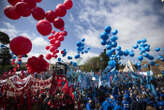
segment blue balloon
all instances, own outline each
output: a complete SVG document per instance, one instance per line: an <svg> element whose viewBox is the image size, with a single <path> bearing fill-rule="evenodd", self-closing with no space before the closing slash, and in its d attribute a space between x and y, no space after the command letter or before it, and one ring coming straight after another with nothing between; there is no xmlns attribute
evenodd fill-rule
<svg viewBox="0 0 164 110"><path fill-rule="evenodd" d="M118 51L117 55L118 54L120 56L124 55L124 53L122 50Z"/></svg>
<svg viewBox="0 0 164 110"><path fill-rule="evenodd" d="M118 38L117 36L113 36L109 39L114 42L119 39Z"/></svg>
<svg viewBox="0 0 164 110"><path fill-rule="evenodd" d="M73 58L70 56L68 56L67 59L71 60Z"/></svg>
<svg viewBox="0 0 164 110"><path fill-rule="evenodd" d="M85 42L85 38L84 39L83 37L82 42Z"/></svg>
<svg viewBox="0 0 164 110"><path fill-rule="evenodd" d="M88 51L86 50L83 52L88 53Z"/></svg>
<svg viewBox="0 0 164 110"><path fill-rule="evenodd" d="M73 62L73 66L76 67L77 65L77 63L75 62Z"/></svg>
<svg viewBox="0 0 164 110"><path fill-rule="evenodd" d="M87 50L89 51L90 49L88 46Z"/></svg>
<svg viewBox="0 0 164 110"><path fill-rule="evenodd" d="M147 58L150 60L153 60L154 58L154 57L150 55L149 54Z"/></svg>
<svg viewBox="0 0 164 110"><path fill-rule="evenodd" d="M124 51L124 56L128 56L129 55L129 51L127 50Z"/></svg>
<svg viewBox="0 0 164 110"><path fill-rule="evenodd" d="M80 57L79 53L78 55L75 55L75 59L81 58Z"/></svg>
<svg viewBox="0 0 164 110"><path fill-rule="evenodd" d="M109 34L110 33L112 29L111 26L106 26L104 30L105 32Z"/></svg>
<svg viewBox="0 0 164 110"><path fill-rule="evenodd" d="M136 45L133 46L134 49L137 49L138 47L137 43Z"/></svg>
<svg viewBox="0 0 164 110"><path fill-rule="evenodd" d="M143 60L143 56L138 56L138 60L141 61Z"/></svg>
<svg viewBox="0 0 164 110"><path fill-rule="evenodd" d="M81 42L79 41L75 44L79 47L81 46Z"/></svg>
<svg viewBox="0 0 164 110"><path fill-rule="evenodd" d="M58 58L59 63L61 60L61 58Z"/></svg>
<svg viewBox="0 0 164 110"><path fill-rule="evenodd" d="M137 62L136 65L140 70L141 67L141 63L139 62Z"/></svg>
<svg viewBox="0 0 164 110"><path fill-rule="evenodd" d="M112 42L112 47L117 47L117 42Z"/></svg>
<svg viewBox="0 0 164 110"><path fill-rule="evenodd" d="M112 60L108 61L108 66L113 67L117 66L116 65L116 61L115 60Z"/></svg>
<svg viewBox="0 0 164 110"><path fill-rule="evenodd" d="M140 44L141 42L141 40L139 40L138 39L137 44Z"/></svg>
<svg viewBox="0 0 164 110"><path fill-rule="evenodd" d="M150 55L146 53L143 53L144 58L145 57L148 57Z"/></svg>
<svg viewBox="0 0 164 110"><path fill-rule="evenodd" d="M112 46L107 44L106 46L106 50L107 48L108 50L112 48Z"/></svg>
<svg viewBox="0 0 164 110"><path fill-rule="evenodd" d="M109 36L108 36L106 32L102 32L100 35L100 38L104 40L107 40Z"/></svg>
<svg viewBox="0 0 164 110"><path fill-rule="evenodd" d="M106 53L107 56L111 56L113 53L113 51L111 50L107 50Z"/></svg>
<svg viewBox="0 0 164 110"><path fill-rule="evenodd" d="M160 48L155 48L155 51L158 52L160 51Z"/></svg>
<svg viewBox="0 0 164 110"><path fill-rule="evenodd" d="M146 44L142 43L141 42L140 47L145 47Z"/></svg>
<svg viewBox="0 0 164 110"><path fill-rule="evenodd" d="M131 57L134 57L134 52L132 51L130 51L129 54Z"/></svg>
<svg viewBox="0 0 164 110"><path fill-rule="evenodd" d="M121 46L117 46L116 50L119 50L117 51L121 50Z"/></svg>
<svg viewBox="0 0 164 110"><path fill-rule="evenodd" d="M81 48L77 48L77 51L80 52L83 50Z"/></svg>
<svg viewBox="0 0 164 110"><path fill-rule="evenodd" d="M141 48L141 52L144 53L146 51L145 48Z"/></svg>
<svg viewBox="0 0 164 110"><path fill-rule="evenodd" d="M143 43L146 43L147 41L146 37L145 39L142 40Z"/></svg>
<svg viewBox="0 0 164 110"><path fill-rule="evenodd" d="M117 35L118 31L117 29L113 31L112 34L113 35Z"/></svg>
<svg viewBox="0 0 164 110"><path fill-rule="evenodd" d="M102 40L101 43L101 45L106 45L106 41Z"/></svg>

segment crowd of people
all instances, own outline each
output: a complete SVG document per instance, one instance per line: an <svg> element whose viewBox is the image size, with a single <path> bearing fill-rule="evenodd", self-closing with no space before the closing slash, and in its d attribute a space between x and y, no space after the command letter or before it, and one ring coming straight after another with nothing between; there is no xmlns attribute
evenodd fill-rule
<svg viewBox="0 0 164 110"><path fill-rule="evenodd" d="M144 82L140 82L142 81L138 79L129 78L125 78L127 79L121 79L115 83L111 83L110 87L108 86L103 86L103 84L99 87L91 87L84 89L85 88L81 89L79 86L74 86L72 92L74 95L74 97L71 97L69 93L65 94L60 87L55 90L57 91L52 94L54 95L50 94L49 89L46 89L46 91L40 91L38 90L36 95L32 95L29 90L27 93L20 96L11 97L7 97L6 94L0 94L0 100L1 106L7 110L164 110L164 87L160 85L153 83L164 79L154 79L149 83L155 85L155 94L147 87L147 83L145 79Z"/></svg>

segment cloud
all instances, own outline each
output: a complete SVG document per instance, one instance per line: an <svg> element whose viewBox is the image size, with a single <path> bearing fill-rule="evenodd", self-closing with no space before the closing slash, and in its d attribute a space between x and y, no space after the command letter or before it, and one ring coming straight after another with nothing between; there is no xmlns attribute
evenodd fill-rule
<svg viewBox="0 0 164 110"><path fill-rule="evenodd" d="M42 38L40 37L38 37L33 40L32 41L33 45L38 46L43 46L43 47L48 45L48 42Z"/></svg>
<svg viewBox="0 0 164 110"><path fill-rule="evenodd" d="M24 36L30 39L33 38L35 36L31 37L32 36L25 32L22 32L22 31L16 29L16 27L10 23L8 22L3 22L4 27L0 28L0 31L7 33L11 39L17 36L21 36L21 35ZM34 35L34 34L33 35ZM35 35L36 36L36 35Z"/></svg>
<svg viewBox="0 0 164 110"><path fill-rule="evenodd" d="M113 29L117 29L119 30L119 34L118 35L119 39L118 41L119 45L123 47L123 49L129 48L130 49L136 42L138 40L145 38L147 38L148 42L151 46L152 48L159 47L164 47L163 39L164 31L164 26L160 25L163 21L161 21L161 17L164 16L163 11L164 13L164 8L159 8L159 10L155 9L154 4L158 3L154 0L147 1L143 0L115 0L111 1L103 0L95 2L86 0L82 0L84 1L80 3L86 8L82 8L79 12L78 20L82 23L88 24L87 25L76 28L75 28L78 33L79 38L84 37L86 36L87 42L86 42L89 46L97 48L101 48L100 45L100 40L98 37L101 32L103 32L103 28L107 25L111 25Z"/></svg>
<svg viewBox="0 0 164 110"><path fill-rule="evenodd" d="M4 28L0 28L0 31L7 33L9 36L13 38L13 37L17 36L18 32L19 31L17 31L15 26L7 22L3 22L3 24L5 27Z"/></svg>

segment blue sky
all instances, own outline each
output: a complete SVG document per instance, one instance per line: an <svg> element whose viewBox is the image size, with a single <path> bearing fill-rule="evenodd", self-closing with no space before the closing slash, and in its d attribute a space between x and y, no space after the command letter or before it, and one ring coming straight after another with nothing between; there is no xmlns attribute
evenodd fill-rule
<svg viewBox="0 0 164 110"><path fill-rule="evenodd" d="M91 51L86 55L82 56L84 63L88 58L99 55L99 53L103 51L104 46L103 48L100 44L99 34L101 33L106 25L110 25L114 29L118 29L119 31L118 37L119 37L118 43L124 48L122 49L131 48L135 44L137 40L147 38L149 44L151 44L152 48L160 47L164 47L164 40L163 42L164 36L164 4L159 0L73 0L74 4L73 8L67 12L67 14L64 18L65 24L65 28L68 33L68 35L63 42L60 49L66 48L69 52L69 55L76 55L76 42L83 38L86 38L86 42L87 46L91 47ZM4 16L3 9L7 4L8 6L7 0L0 0L0 30L5 32L9 34L11 38L21 35L25 35L31 39L33 44L33 48L29 55L29 56L43 54L47 53L44 47L49 44L47 36L42 36L38 33L36 29L36 25L37 21L32 18L32 16L20 19L15 21L11 20ZM36 4L41 7L46 11L50 9L53 11L58 3L63 3L65 0L41 0L43 2Z"/></svg>

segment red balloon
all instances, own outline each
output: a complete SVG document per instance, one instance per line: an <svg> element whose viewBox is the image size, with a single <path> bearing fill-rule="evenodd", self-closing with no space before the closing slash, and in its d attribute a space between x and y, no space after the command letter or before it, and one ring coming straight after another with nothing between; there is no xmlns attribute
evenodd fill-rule
<svg viewBox="0 0 164 110"><path fill-rule="evenodd" d="M52 35L47 38L50 40L54 38L54 35Z"/></svg>
<svg viewBox="0 0 164 110"><path fill-rule="evenodd" d="M50 52L52 52L52 54L55 50L55 48L54 47L50 47Z"/></svg>
<svg viewBox="0 0 164 110"><path fill-rule="evenodd" d="M51 54L47 54L46 57L47 60L49 60L53 57L52 56Z"/></svg>
<svg viewBox="0 0 164 110"><path fill-rule="evenodd" d="M40 73L48 70L49 66L48 62L43 58L43 55L38 56L40 57L36 57L34 56L28 59L27 64L27 66L28 72L33 73L35 72Z"/></svg>
<svg viewBox="0 0 164 110"><path fill-rule="evenodd" d="M36 8L36 0L22 0L22 2L28 3L30 5L30 9L34 8L35 6Z"/></svg>
<svg viewBox="0 0 164 110"><path fill-rule="evenodd" d="M62 49L61 54L64 54L64 51Z"/></svg>
<svg viewBox="0 0 164 110"><path fill-rule="evenodd" d="M55 12L51 10L50 10L46 12L46 19L51 22L55 21L54 20L57 16L56 10Z"/></svg>
<svg viewBox="0 0 164 110"><path fill-rule="evenodd" d="M46 46L45 48L47 51L50 47L51 46Z"/></svg>
<svg viewBox="0 0 164 110"><path fill-rule="evenodd" d="M56 40L55 38L54 38L50 40L50 44L55 44Z"/></svg>
<svg viewBox="0 0 164 110"><path fill-rule="evenodd" d="M30 5L24 2L19 2L15 5L16 9L16 10L19 14L20 15L24 17L30 16L31 12Z"/></svg>
<svg viewBox="0 0 164 110"><path fill-rule="evenodd" d="M59 53L59 50L55 50L54 53Z"/></svg>
<svg viewBox="0 0 164 110"><path fill-rule="evenodd" d="M20 18L20 15L17 13L16 8L17 7L11 6L7 6L4 8L4 12L7 17L11 19L16 20Z"/></svg>
<svg viewBox="0 0 164 110"><path fill-rule="evenodd" d="M60 32L56 32L54 36L55 36L55 37L57 40L60 35Z"/></svg>
<svg viewBox="0 0 164 110"><path fill-rule="evenodd" d="M73 5L73 4L72 0L66 0L64 3L65 8L67 9L71 9Z"/></svg>
<svg viewBox="0 0 164 110"><path fill-rule="evenodd" d="M8 0L8 3L14 6L17 2L21 2L21 0Z"/></svg>
<svg viewBox="0 0 164 110"><path fill-rule="evenodd" d="M52 34L55 34L55 32L56 31L52 30Z"/></svg>
<svg viewBox="0 0 164 110"><path fill-rule="evenodd" d="M41 8L39 7L35 7L32 11L32 16L37 20L39 20L44 19L45 15L45 11Z"/></svg>
<svg viewBox="0 0 164 110"><path fill-rule="evenodd" d="M64 27L59 30L64 31Z"/></svg>
<svg viewBox="0 0 164 110"><path fill-rule="evenodd" d="M61 34L58 38L59 41L63 41L64 40L64 36L62 35Z"/></svg>
<svg viewBox="0 0 164 110"><path fill-rule="evenodd" d="M64 21L60 18L56 18L53 22L54 27L57 27L55 28L60 29L64 27Z"/></svg>
<svg viewBox="0 0 164 110"><path fill-rule="evenodd" d="M52 52L52 53L58 48L55 46L51 46L50 48L50 52Z"/></svg>
<svg viewBox="0 0 164 110"><path fill-rule="evenodd" d="M65 32L61 32L61 35L67 36L67 31L63 31Z"/></svg>
<svg viewBox="0 0 164 110"><path fill-rule="evenodd" d="M13 53L17 55L25 55L30 52L32 48L32 44L30 40L26 37L22 36L19 36L11 40L10 44L10 48Z"/></svg>
<svg viewBox="0 0 164 110"><path fill-rule="evenodd" d="M65 16L67 11L65 6L62 4L58 4L56 7L55 12L56 10L57 16L64 17Z"/></svg>
<svg viewBox="0 0 164 110"><path fill-rule="evenodd" d="M58 47L60 47L61 44L59 40L57 40L56 42L55 40L55 45Z"/></svg>
<svg viewBox="0 0 164 110"><path fill-rule="evenodd" d="M54 58L57 58L58 56L59 55L54 55Z"/></svg>
<svg viewBox="0 0 164 110"><path fill-rule="evenodd" d="M51 33L52 29L52 27L49 21L47 20L40 20L39 22L38 20L37 27L38 32L44 36L49 35Z"/></svg>
<svg viewBox="0 0 164 110"><path fill-rule="evenodd" d="M38 1L38 3L42 1L43 0L36 0L37 3Z"/></svg>

